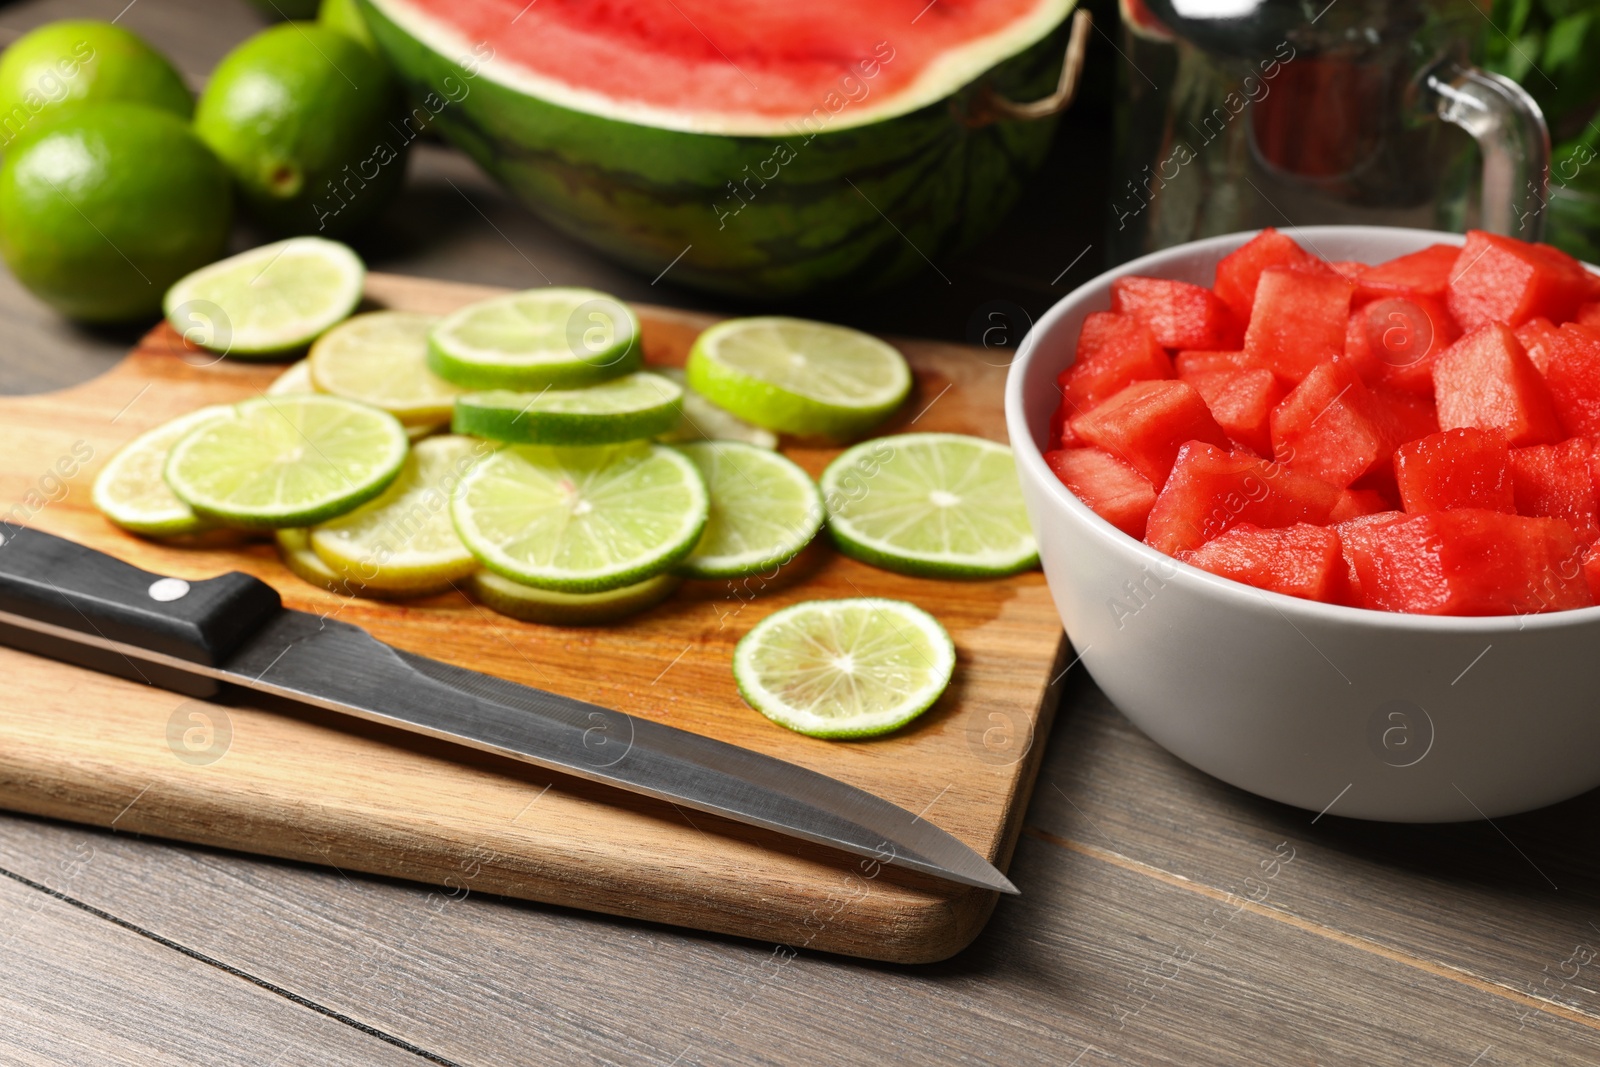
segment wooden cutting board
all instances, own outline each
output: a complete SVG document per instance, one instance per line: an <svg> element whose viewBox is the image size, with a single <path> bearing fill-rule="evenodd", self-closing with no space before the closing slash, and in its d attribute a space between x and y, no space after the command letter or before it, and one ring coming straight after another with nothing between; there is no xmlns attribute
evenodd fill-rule
<svg viewBox="0 0 1600 1067"><path fill-rule="evenodd" d="M1064 640L1041 574L974 583L900 577L845 559L819 540L775 583L687 583L670 601L624 624L598 629L542 627L494 615L458 592L399 604L343 598L296 580L262 540L181 547L144 541L113 528L90 505L90 486L100 466L133 435L196 407L256 395L283 367L223 361L192 351L162 325L110 372L73 390L0 402L0 516L78 540L153 571L193 579L237 568L274 584L289 607L335 615L398 647L716 737L812 768L877 793L952 832L1004 869L1012 852L1050 719ZM888 961L927 962L949 957L977 936L997 897L543 770L248 693L208 703L0 648L0 806L39 815L435 884L438 902L481 891ZM729 670L733 645L760 618L799 599L892 596L922 605L948 627L959 653L954 683L937 705L911 726L883 740L845 743L809 739L775 726L742 703ZM926 342L903 342L918 387L888 431L945 430L1004 440L1002 365L993 352ZM367 279L370 305L442 313L497 290L375 274ZM710 317L641 306L646 360L676 366ZM815 477L834 452L785 447Z"/></svg>

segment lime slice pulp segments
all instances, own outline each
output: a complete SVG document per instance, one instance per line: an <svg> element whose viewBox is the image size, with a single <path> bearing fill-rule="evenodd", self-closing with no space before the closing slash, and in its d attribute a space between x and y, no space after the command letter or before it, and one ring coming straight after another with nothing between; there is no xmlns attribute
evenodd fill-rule
<svg viewBox="0 0 1600 1067"><path fill-rule="evenodd" d="M595 625L613 622L648 609L666 599L682 582L671 574L660 574L636 584L598 593L570 593L541 589L511 580L487 570L479 570L471 577L472 589L476 598L494 611L520 620L551 625Z"/></svg>
<svg viewBox="0 0 1600 1067"><path fill-rule="evenodd" d="M469 576L479 568L476 560L461 542L450 519L450 496L466 472L493 449L490 443L448 434L418 442L411 450L399 474L379 496L350 512L312 528L309 541L316 555L358 591L364 586L387 592L431 592Z"/></svg>
<svg viewBox="0 0 1600 1067"><path fill-rule="evenodd" d="M407 425L438 424L450 420L453 402L460 391L427 368L427 337L438 317L408 312L382 311L358 315L330 329L313 343L307 360L316 390L366 403L390 412Z"/></svg>
<svg viewBox="0 0 1600 1067"><path fill-rule="evenodd" d="M313 237L300 237L265 245L208 265L178 280L166 293L162 307L172 328L192 343L235 358L271 358L302 347L351 313L362 296L365 268L359 257L344 244Z"/></svg>
<svg viewBox="0 0 1600 1067"><path fill-rule="evenodd" d="M175 536L197 532L209 525L172 492L163 478L163 470L172 447L194 429L210 421L231 416L232 407L215 404L181 416L136 436L112 457L96 478L92 491L92 499L96 507L113 523L133 532L154 536Z"/></svg>
<svg viewBox="0 0 1600 1067"><path fill-rule="evenodd" d="M264 395L273 396L314 394L318 391L313 380L308 360L303 359L293 363L273 380L264 391Z"/></svg>
<svg viewBox="0 0 1600 1067"><path fill-rule="evenodd" d="M598 385L576 389L551 389L534 392L493 391L467 394L456 400L453 423L454 431L507 442L562 445L612 444L654 436L677 425L681 412L682 386L649 372L637 372Z"/></svg>
<svg viewBox="0 0 1600 1067"><path fill-rule="evenodd" d="M804 470L781 454L739 442L711 441L676 445L697 467L711 496L708 523L693 551L675 567L680 575L705 579L737 578L763 572L789 561L807 545L820 529L826 514L818 487Z"/></svg>
<svg viewBox="0 0 1600 1067"><path fill-rule="evenodd" d="M525 584L567 592L599 592L637 583L662 572L691 551L705 526L709 507L705 486L693 463L669 447L639 443L586 448L510 445L477 464L465 477L452 498L452 516L461 539L485 567Z"/></svg>
<svg viewBox="0 0 1600 1067"><path fill-rule="evenodd" d="M174 493L202 517L245 528L273 528L313 525L349 510L379 494L400 470L409 448L405 430L391 414L341 398L317 395L257 397L234 405L231 416L208 422L189 433L172 448L163 475Z"/></svg>
<svg viewBox="0 0 1600 1067"><path fill-rule="evenodd" d="M534 390L589 385L635 371L641 364L638 318L617 299L591 289L546 288L514 293L475 303L446 316L430 334L428 364L441 378L466 388Z"/></svg>
<svg viewBox="0 0 1600 1067"><path fill-rule="evenodd" d="M909 574L971 578L1000 576L1027 569L1037 564L1037 545L1025 512L1011 450L1004 445L981 438L945 433L918 433L873 439L845 451L827 468L819 482L827 504L829 532L845 554L883 568Z"/></svg>
<svg viewBox="0 0 1600 1067"><path fill-rule="evenodd" d="M755 709L782 726L816 738L866 738L890 732L909 722L931 706L948 686L955 666L955 649L947 633L930 614L904 601L874 598L804 601L766 617L741 639L734 652L733 670L741 695Z"/></svg>
<svg viewBox="0 0 1600 1067"><path fill-rule="evenodd" d="M408 590L404 593L393 593L376 589L368 585L353 583L332 569L317 556L311 547L311 530L304 528L285 528L274 531L274 535L281 560L289 571L308 583L345 597L359 596L378 599L395 599L441 593L452 587L448 582L441 583L437 588Z"/></svg>
<svg viewBox="0 0 1600 1067"><path fill-rule="evenodd" d="M760 427L805 437L846 438L864 433L892 413L908 394L912 381L908 365L896 349L875 337L843 327L780 316L728 320L704 331L692 346L687 367L689 385L717 405Z"/></svg>
<svg viewBox="0 0 1600 1067"><path fill-rule="evenodd" d="M770 431L746 422L714 404L694 390L684 387L680 420L675 427L657 437L661 442L670 443L709 440L737 440L770 450L778 448L778 436ZM655 372L680 385L686 385L686 373L680 368L656 368Z"/></svg>

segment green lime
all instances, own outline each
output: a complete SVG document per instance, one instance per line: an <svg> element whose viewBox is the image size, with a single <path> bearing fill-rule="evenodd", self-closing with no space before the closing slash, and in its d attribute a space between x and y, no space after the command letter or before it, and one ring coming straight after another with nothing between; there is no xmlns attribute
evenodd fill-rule
<svg viewBox="0 0 1600 1067"><path fill-rule="evenodd" d="M20 282L42 300L69 317L87 321L120 321L151 315L161 306L161 296L174 280L223 254L231 225L231 194L226 173L185 122L168 112L136 104L96 104L74 109L18 141L6 154L0 173L0 253Z"/></svg>
<svg viewBox="0 0 1600 1067"><path fill-rule="evenodd" d="M426 590L412 590L402 594L389 593L349 580L332 569L318 557L311 547L309 529L292 527L275 530L274 537L281 560L289 571L308 583L345 597L361 596L376 599L397 599L425 595ZM442 592L449 588L447 584L432 592Z"/></svg>
<svg viewBox="0 0 1600 1067"><path fill-rule="evenodd" d="M677 425L681 414L682 387L666 379L648 372L638 372L600 384L580 389L528 392L495 391L465 394L456 401L453 423L454 431L508 442L571 445L594 445L618 443L657 435Z"/></svg>
<svg viewBox="0 0 1600 1067"><path fill-rule="evenodd" d="M133 532L153 536L176 536L197 532L209 525L173 494L163 478L163 470L171 448L195 428L210 421L231 416L232 408L227 405L213 405L186 414L138 435L119 450L107 463L94 482L92 493L93 504L113 523Z"/></svg>
<svg viewBox="0 0 1600 1067"><path fill-rule="evenodd" d="M206 266L179 279L167 291L162 305L170 325L188 341L238 359L275 358L302 348L350 314L362 297L365 267L353 251L341 243L310 237L301 237L261 246Z"/></svg>
<svg viewBox="0 0 1600 1067"><path fill-rule="evenodd" d="M616 299L593 290L573 288L547 288L514 293L471 304L443 318L430 337L429 364L438 375L465 388L539 391L546 388L568 388L590 385L633 372L640 367L639 323L634 313Z"/></svg>
<svg viewBox="0 0 1600 1067"><path fill-rule="evenodd" d="M737 578L770 570L794 558L821 529L826 512L818 486L803 469L779 453L737 441L711 441L676 445L697 467L708 488L710 502L708 523L692 553L677 565L677 572L687 577L707 579Z"/></svg>
<svg viewBox="0 0 1600 1067"><path fill-rule="evenodd" d="M230 170L252 215L276 233L336 236L354 231L384 207L400 185L409 139L389 122L396 112L398 95L385 65L373 52L344 33L313 23L291 22L263 30L234 49L221 61L200 97L195 114L195 129Z"/></svg>
<svg viewBox="0 0 1600 1067"><path fill-rule="evenodd" d="M450 517L450 495L467 471L493 449L488 443L461 436L444 435L416 443L397 476L380 495L352 511L311 529L311 547L321 560L359 589L367 587L393 593L438 591L478 570L477 562L458 537Z"/></svg>
<svg viewBox="0 0 1600 1067"><path fill-rule="evenodd" d="M871 335L843 327L791 318L766 317L728 320L706 330L693 344L686 368L690 386L718 406L755 425L796 436L840 439L863 434L891 414L908 394L912 381L908 366L898 350Z"/></svg>
<svg viewBox="0 0 1600 1067"><path fill-rule="evenodd" d="M436 376L426 365L428 335L437 317L400 311L381 311L359 315L330 329L313 344L308 359L316 389L385 409L409 426L446 423L450 418L459 389Z"/></svg>
<svg viewBox="0 0 1600 1067"><path fill-rule="evenodd" d="M496 612L524 621L553 625L597 625L614 622L652 607L669 597L682 581L671 574L661 574L638 583L598 593L571 593L542 589L513 581L491 571L479 570L471 578L475 597Z"/></svg>
<svg viewBox="0 0 1600 1067"><path fill-rule="evenodd" d="M506 446L468 472L452 498L452 516L461 539L485 567L525 584L566 592L600 592L634 584L667 570L693 548L706 523L708 507L705 485L690 460L669 447L638 442L600 447Z"/></svg>
<svg viewBox="0 0 1600 1067"><path fill-rule="evenodd" d="M47 122L70 107L84 104L114 102L145 104L187 120L193 112L193 99L179 74L166 59L135 34L119 26L97 20L75 19L47 23L19 37L0 54L0 145L7 146L38 121Z"/></svg>
<svg viewBox="0 0 1600 1067"><path fill-rule="evenodd" d="M758 623L736 646L732 669L741 694L752 707L780 725L811 737L856 740L885 734L903 726L929 708L948 687L955 665L955 649L947 633L931 615L909 603L890 599L858 598L802 602L777 612Z"/></svg>
<svg viewBox="0 0 1600 1067"><path fill-rule="evenodd" d="M829 531L844 554L889 570L918 575L964 578L998 577L1037 565L1037 545L1025 511L1012 453L1007 446L977 437L944 433L921 433L885 437L864 442L840 454L825 471L819 483L827 504Z"/></svg>
<svg viewBox="0 0 1600 1067"><path fill-rule="evenodd" d="M657 437L659 441L670 443L710 440L727 440L740 441L770 450L778 448L778 437L770 431L750 424L719 407L686 386L686 373L680 368L656 368L655 372L684 387L682 410L678 425Z"/></svg>
<svg viewBox="0 0 1600 1067"><path fill-rule="evenodd" d="M376 53L377 47L356 0L322 0L317 12L317 21L323 26L345 34Z"/></svg>
<svg viewBox="0 0 1600 1067"><path fill-rule="evenodd" d="M314 394L318 391L312 378L308 359L301 359L289 365L264 391L265 395L272 396L306 394Z"/></svg>
<svg viewBox="0 0 1600 1067"><path fill-rule="evenodd" d="M235 527L262 529L313 525L348 511L381 493L400 471L409 449L406 434L399 422L384 412L334 396L260 396L235 405L231 415L199 426L173 446L163 474L174 493L200 515Z"/></svg>

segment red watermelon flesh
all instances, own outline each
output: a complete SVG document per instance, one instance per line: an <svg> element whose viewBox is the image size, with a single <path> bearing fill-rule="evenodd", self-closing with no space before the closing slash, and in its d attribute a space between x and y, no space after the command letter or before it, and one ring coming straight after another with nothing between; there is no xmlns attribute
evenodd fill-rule
<svg viewBox="0 0 1600 1067"><path fill-rule="evenodd" d="M1274 529L1302 522L1324 524L1340 496L1340 489L1243 451L1230 453L1202 442L1192 442L1182 448L1149 516L1145 541L1168 554L1198 547L1241 522Z"/></svg>
<svg viewBox="0 0 1600 1067"><path fill-rule="evenodd" d="M1171 359L1146 326L1133 317L1108 313L1093 313L1086 318L1079 339L1074 364L1058 377L1070 417L1090 411L1134 382L1172 378L1174 373Z"/></svg>
<svg viewBox="0 0 1600 1067"><path fill-rule="evenodd" d="M1433 390L1433 366L1439 355L1459 337L1459 330L1442 302L1427 296L1385 298L1368 303L1351 314L1347 325L1344 352L1367 383L1431 395Z"/></svg>
<svg viewBox="0 0 1600 1067"><path fill-rule="evenodd" d="M1470 230L1449 287L1448 304L1453 317L1468 332L1493 322L1515 327L1537 316L1559 323L1570 319L1587 297L1589 278L1579 262L1556 249Z"/></svg>
<svg viewBox="0 0 1600 1067"><path fill-rule="evenodd" d="M1580 306L1574 316L1573 321L1581 325L1600 330L1600 301L1591 301Z"/></svg>
<svg viewBox="0 0 1600 1067"><path fill-rule="evenodd" d="M1515 334L1529 358L1541 375L1547 373L1554 346L1559 341L1559 329L1546 318L1536 317L1516 328Z"/></svg>
<svg viewBox="0 0 1600 1067"><path fill-rule="evenodd" d="M1344 603L1348 596L1345 563L1336 531L1325 527L1303 523L1276 529L1265 529L1247 524L1238 525L1195 550L1180 552L1177 558L1185 563L1257 588L1326 603Z"/></svg>
<svg viewBox="0 0 1600 1067"><path fill-rule="evenodd" d="M1512 482L1510 450L1499 431L1466 428L1443 431L1413 440L1395 449L1394 465L1403 508L1409 514L1451 509L1473 508L1512 513L1517 511Z"/></svg>
<svg viewBox="0 0 1600 1067"><path fill-rule="evenodd" d="M1582 568L1592 596L1596 602L1600 604L1600 542L1596 542L1586 552L1582 559Z"/></svg>
<svg viewBox="0 0 1600 1067"><path fill-rule="evenodd" d="M1348 488L1342 491L1328 518L1329 524L1336 526L1340 523L1359 518L1388 511L1389 503L1382 494L1371 490Z"/></svg>
<svg viewBox="0 0 1600 1067"><path fill-rule="evenodd" d="M1228 307L1208 288L1180 281L1134 276L1127 276L1112 282L1112 312L1130 315L1145 323L1162 346L1173 349L1236 349L1242 341L1243 330Z"/></svg>
<svg viewBox="0 0 1600 1067"><path fill-rule="evenodd" d="M1547 354L1545 380L1562 424L1569 435L1600 436L1600 332L1575 323L1569 323L1552 332L1543 332L1539 339Z"/></svg>
<svg viewBox="0 0 1600 1067"><path fill-rule="evenodd" d="M1470 427L1500 430L1512 447L1558 441L1563 437L1561 423L1546 383L1528 358L1511 327L1501 322L1490 322L1459 340L1440 356L1433 373L1439 426L1443 429Z"/></svg>
<svg viewBox="0 0 1600 1067"><path fill-rule="evenodd" d="M1218 424L1233 443L1263 456L1272 456L1270 428L1271 415L1288 391L1278 378L1268 370L1258 369L1195 375L1188 381L1202 397Z"/></svg>
<svg viewBox="0 0 1600 1067"><path fill-rule="evenodd" d="M1150 482L1130 466L1109 453L1092 447L1048 452L1044 458L1061 482L1101 517L1131 536L1140 539L1144 538L1147 518L1156 497L1156 489Z"/></svg>
<svg viewBox="0 0 1600 1067"><path fill-rule="evenodd" d="M1164 484L1180 448L1189 441L1202 441L1225 447L1228 439L1211 415L1200 395L1189 385L1180 381L1135 382L1087 414L1071 418L1069 425L1080 439L1123 460L1156 485Z"/></svg>
<svg viewBox="0 0 1600 1067"><path fill-rule="evenodd" d="M1436 244L1423 250L1366 268L1357 278L1356 302L1361 302L1389 297L1426 297L1441 301L1447 296L1449 283L1462 248L1456 245Z"/></svg>
<svg viewBox="0 0 1600 1067"><path fill-rule="evenodd" d="M1515 506L1519 514L1564 519L1586 542L1600 535L1600 501L1597 496L1592 466L1592 444L1584 439L1574 438L1561 443L1512 449L1510 454Z"/></svg>
<svg viewBox="0 0 1600 1067"><path fill-rule="evenodd" d="M1221 260L1216 269L1214 292L1230 308L1241 323L1248 323L1252 313L1260 277L1269 267L1286 267L1315 271L1327 269L1321 260L1303 249L1291 238L1269 227Z"/></svg>
<svg viewBox="0 0 1600 1067"><path fill-rule="evenodd" d="M1271 414L1270 427L1275 458L1290 468L1344 489L1379 463L1386 461L1393 447L1373 403L1372 396L1349 365L1340 358L1317 365Z"/></svg>
<svg viewBox="0 0 1600 1067"><path fill-rule="evenodd" d="M1261 273L1255 294L1255 302L1245 334L1244 350L1287 381L1298 383L1319 363L1344 349L1353 285L1347 280L1330 272L1315 273L1273 266Z"/></svg>
<svg viewBox="0 0 1600 1067"><path fill-rule="evenodd" d="M1190 350L1179 352L1174 360L1177 377L1190 382L1194 377L1259 368L1263 365L1253 360L1241 350L1218 351L1212 350Z"/></svg>

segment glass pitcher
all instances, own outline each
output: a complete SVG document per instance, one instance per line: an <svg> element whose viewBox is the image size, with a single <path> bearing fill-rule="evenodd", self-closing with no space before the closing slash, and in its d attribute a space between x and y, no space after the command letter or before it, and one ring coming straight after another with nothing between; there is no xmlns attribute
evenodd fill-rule
<svg viewBox="0 0 1600 1067"><path fill-rule="evenodd" d="M1550 138L1537 104L1517 84L1468 63L1469 42L1484 26L1484 15L1470 0L1120 0L1123 24L1109 242L1111 263L1200 237L1270 226L1353 223L1462 229L1469 225L1530 240L1541 238Z"/></svg>

